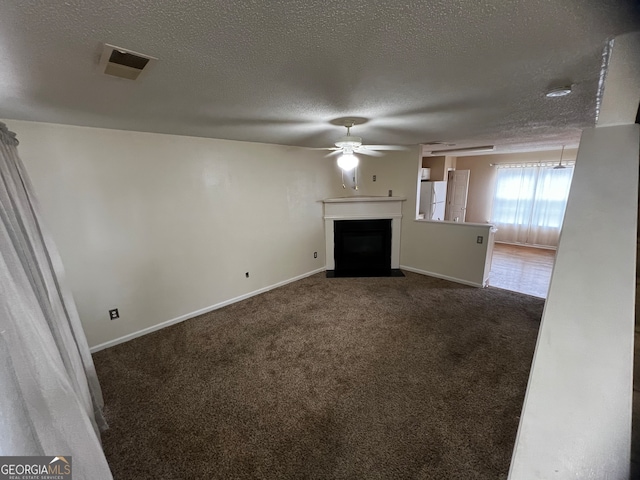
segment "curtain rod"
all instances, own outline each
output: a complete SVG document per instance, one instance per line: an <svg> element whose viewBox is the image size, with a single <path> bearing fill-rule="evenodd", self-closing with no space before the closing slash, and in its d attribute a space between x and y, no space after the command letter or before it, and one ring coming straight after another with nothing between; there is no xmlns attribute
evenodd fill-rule
<svg viewBox="0 0 640 480"><path fill-rule="evenodd" d="M536 165L559 164L559 161L537 161L535 162L510 162L494 163L490 163L489 166L509 166L530 165L534 166ZM575 165L575 159L570 161L564 161L563 164L566 165Z"/></svg>

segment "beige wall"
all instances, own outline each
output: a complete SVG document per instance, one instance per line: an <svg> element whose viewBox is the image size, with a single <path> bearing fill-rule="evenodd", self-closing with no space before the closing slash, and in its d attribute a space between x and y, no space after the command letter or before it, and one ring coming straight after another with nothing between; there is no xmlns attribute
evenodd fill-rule
<svg viewBox="0 0 640 480"><path fill-rule="evenodd" d="M422 167L429 168L431 169L430 181L447 181L447 174L450 169L455 169L456 165L456 157L452 156L427 156L422 158Z"/></svg>
<svg viewBox="0 0 640 480"><path fill-rule="evenodd" d="M410 151L400 152L388 152L384 157L376 158L369 157L361 161L361 182L359 194L366 195L386 195L389 189L393 190L393 196L402 196L407 199L403 205L401 249L401 266L437 276L476 285L482 285L486 254L486 241L482 244L475 243L477 235L488 237L488 227L463 225L449 222L428 222L415 220L417 190L418 186L418 169L421 164L418 146ZM377 176L377 182L372 181L373 174Z"/></svg>
<svg viewBox="0 0 640 480"><path fill-rule="evenodd" d="M340 176L334 160L323 158L322 153L299 148L188 137L56 125L6 120L20 140L19 152L31 177L52 233L59 247L89 342L92 347L319 269L325 266L324 237L321 199L339 194ZM110 321L107 310L119 307L121 319Z"/></svg>
<svg viewBox="0 0 640 480"><path fill-rule="evenodd" d="M458 157L456 164L458 170L470 170L466 217L465 222L486 223L490 221L496 169L488 165L496 160L483 156L475 156L471 157ZM491 157L501 157L498 155L492 155Z"/></svg>
<svg viewBox="0 0 640 480"><path fill-rule="evenodd" d="M489 165L493 163L527 162L544 161L559 161L561 149L556 150L520 153L499 154L487 155L458 157L456 163L456 170L470 170L470 176L466 218L466 222L485 223L490 222L491 216L496 174L496 168ZM575 161L578 149L565 149L562 161Z"/></svg>
<svg viewBox="0 0 640 480"><path fill-rule="evenodd" d="M324 152L283 146L7 120L21 142L18 150L32 179L46 219L59 248L90 345L110 344L122 338L129 338L214 306L218 306L325 267L325 254L322 199L336 196L393 194L404 197L401 242L401 265L418 271L477 285L482 283L486 245L477 245L476 236L485 232L474 227L415 221L419 160L418 147L406 152L392 152L380 158L361 158L359 191L341 188L340 173L333 158L324 158ZM121 318L110 322L107 311L118 307Z"/></svg>

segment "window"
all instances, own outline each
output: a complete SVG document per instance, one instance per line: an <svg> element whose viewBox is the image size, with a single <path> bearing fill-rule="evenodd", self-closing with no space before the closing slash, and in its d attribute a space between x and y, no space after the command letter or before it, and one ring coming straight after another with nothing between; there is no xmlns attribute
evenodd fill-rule
<svg viewBox="0 0 640 480"><path fill-rule="evenodd" d="M561 169L554 168L554 164L526 164L498 165L492 217L492 221L498 229L496 236L497 241L547 246L557 246L565 211L569 191L574 169L572 162Z"/></svg>

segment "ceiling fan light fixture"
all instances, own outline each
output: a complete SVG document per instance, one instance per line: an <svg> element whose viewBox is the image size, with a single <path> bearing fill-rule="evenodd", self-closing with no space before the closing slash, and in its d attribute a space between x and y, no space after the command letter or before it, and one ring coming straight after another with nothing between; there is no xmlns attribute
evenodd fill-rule
<svg viewBox="0 0 640 480"><path fill-rule="evenodd" d="M351 153L345 153L338 158L337 161L338 166L343 170L348 172L354 169L358 164L359 160L356 156Z"/></svg>
<svg viewBox="0 0 640 480"><path fill-rule="evenodd" d="M347 135L349 136L341 137L336 143L335 141L335 146L339 148L349 148L354 149L360 147L362 144L362 137L353 136Z"/></svg>

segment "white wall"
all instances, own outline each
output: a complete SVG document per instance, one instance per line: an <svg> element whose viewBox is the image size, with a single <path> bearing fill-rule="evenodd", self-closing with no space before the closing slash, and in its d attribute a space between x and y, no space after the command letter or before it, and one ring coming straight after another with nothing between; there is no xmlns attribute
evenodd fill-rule
<svg viewBox="0 0 640 480"><path fill-rule="evenodd" d="M636 282L636 262L640 125L634 124L640 99L640 32L616 37L604 83L604 92L597 128L585 130L582 136L559 246L532 367L509 476L509 480L535 480L558 478L625 480L629 478L632 408L634 323Z"/></svg>
<svg viewBox="0 0 640 480"><path fill-rule="evenodd" d="M583 133L551 283L540 330L509 477L513 480L537 480L559 478L627 480L629 474L634 322L639 150L640 127L636 124L614 127L587 129Z"/></svg>
<svg viewBox="0 0 640 480"><path fill-rule="evenodd" d="M16 132L20 141L19 152L33 182L48 224L58 245L91 347L316 270L325 266L324 237L321 199L336 196L341 181L334 160L322 158L322 153L293 147L6 120L8 127ZM107 310L118 307L121 318L110 322Z"/></svg>

